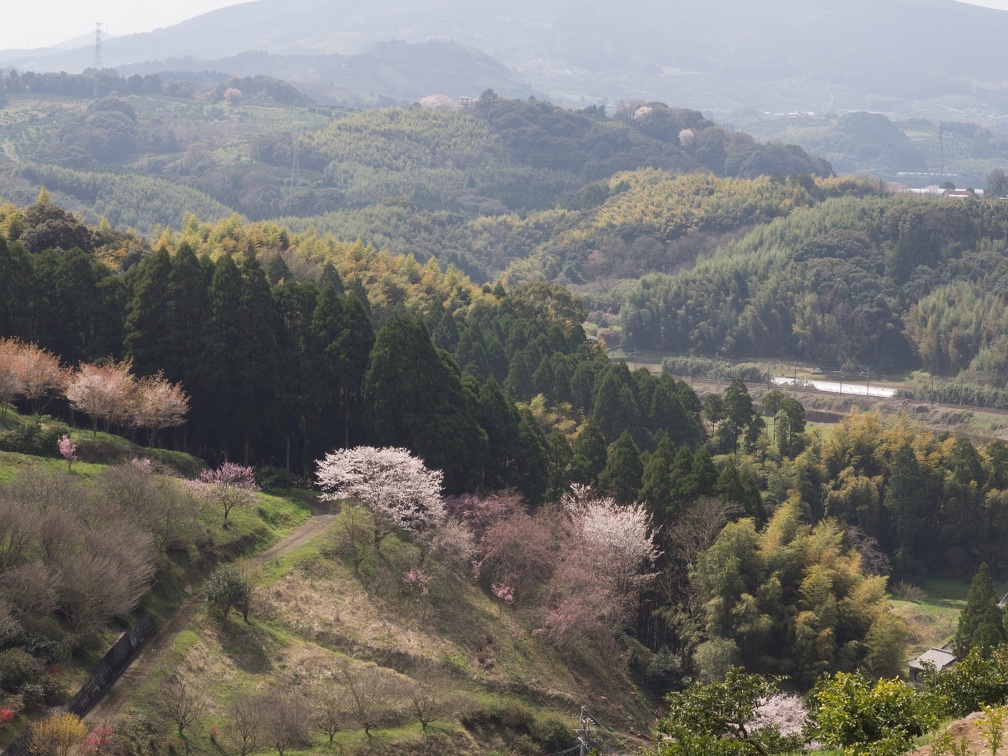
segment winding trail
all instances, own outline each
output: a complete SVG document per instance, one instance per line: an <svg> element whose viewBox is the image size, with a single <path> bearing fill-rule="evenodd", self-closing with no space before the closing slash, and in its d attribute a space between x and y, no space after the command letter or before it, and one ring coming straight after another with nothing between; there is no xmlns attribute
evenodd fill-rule
<svg viewBox="0 0 1008 756"><path fill-rule="evenodd" d="M107 692L83 718L90 728L94 728L111 721L156 667L166 652L173 647L178 634L187 627L204 603L202 596L196 596L181 606L148 642L140 653ZM312 510L312 517L290 533L282 540L267 550L249 560L254 564L264 564L286 554L325 532L335 522L337 515L329 503L312 498L310 503Z"/></svg>

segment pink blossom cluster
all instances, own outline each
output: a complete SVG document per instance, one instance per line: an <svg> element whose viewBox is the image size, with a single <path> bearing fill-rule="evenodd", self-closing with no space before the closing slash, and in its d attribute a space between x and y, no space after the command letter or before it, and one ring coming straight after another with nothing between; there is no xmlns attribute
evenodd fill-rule
<svg viewBox="0 0 1008 756"><path fill-rule="evenodd" d="M137 469L145 474L149 474L153 472L153 461L149 458L139 458L133 457L130 463Z"/></svg>
<svg viewBox="0 0 1008 756"><path fill-rule="evenodd" d="M204 470L196 480L187 480L184 485L187 493L203 505L210 507L222 506L225 523L228 519L231 508L250 506L255 500L255 492L260 490L254 479L254 471L252 467L239 465L231 462L225 462L219 468Z"/></svg>
<svg viewBox="0 0 1008 756"><path fill-rule="evenodd" d="M802 734L804 725L808 715L808 710L801 698L795 695L779 693L760 703L753 718L747 725L751 731L762 729L775 725L782 736L798 735Z"/></svg>
<svg viewBox="0 0 1008 756"><path fill-rule="evenodd" d="M499 584L493 583L491 587L492 593L502 602L510 605L514 600L514 593L512 588L505 584Z"/></svg>
<svg viewBox="0 0 1008 756"><path fill-rule="evenodd" d="M210 485L242 489L250 491L256 491L260 490L255 481L253 467L245 466L230 462L226 462L216 469L207 469L200 473L199 480L204 483Z"/></svg>
<svg viewBox="0 0 1008 756"><path fill-rule="evenodd" d="M6 708L0 708L0 727L10 724L14 720L15 714L13 710Z"/></svg>
<svg viewBox="0 0 1008 756"><path fill-rule="evenodd" d="M411 590L419 593L423 596L427 596L429 591L429 586L432 576L424 573L421 569L410 569L405 574L403 578L403 583Z"/></svg>
<svg viewBox="0 0 1008 756"><path fill-rule="evenodd" d="M69 465L78 459L77 454L77 445L68 435L64 434L59 440L58 444L60 453L67 461Z"/></svg>
<svg viewBox="0 0 1008 756"><path fill-rule="evenodd" d="M110 753L115 739L115 734L113 728L101 726L95 729L83 742L79 747L77 753L89 756L99 756Z"/></svg>

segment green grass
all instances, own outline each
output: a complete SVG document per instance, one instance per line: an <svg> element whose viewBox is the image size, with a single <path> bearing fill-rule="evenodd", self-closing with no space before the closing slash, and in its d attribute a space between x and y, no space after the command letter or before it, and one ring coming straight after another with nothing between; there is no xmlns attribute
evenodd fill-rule
<svg viewBox="0 0 1008 756"><path fill-rule="evenodd" d="M919 600L909 601L896 599L892 601L894 612L908 623L913 634L912 653L918 653L933 647L941 647L952 640L958 627L959 615L966 602L966 598L970 587L970 581L941 578L926 578L917 583L927 596ZM995 587L999 595L1003 594L1008 586L999 582Z"/></svg>
<svg viewBox="0 0 1008 756"><path fill-rule="evenodd" d="M634 722L633 729L646 730L650 725L647 710L638 703L631 683L611 663L612 649L586 649L582 657L597 657L589 664L576 652L563 656L535 633L529 619L506 607L504 611L487 594L468 583L451 584L443 575L432 582L427 613L401 582L402 573L417 559L417 548L409 538L394 534L384 540L379 554L369 550L357 580L351 565L334 556L331 541L325 535L264 565L257 573L258 597L248 625L234 614L223 624L203 607L162 663L163 671L171 670L201 681L211 702L203 722L188 735L194 750L211 753L218 749L210 740L210 727L225 731L226 702L239 693L307 687L325 679L342 660L373 661L390 673L409 674L418 659L439 662L450 676L455 693L467 702L464 714L469 730L458 721L437 722L425 734L408 713L368 736L352 727L336 736L334 752L353 754L380 752L465 753L505 750L515 739L571 730L581 701L591 703L602 690L608 698L595 705L611 708L598 713L611 721ZM132 715L159 718L154 675L128 706ZM289 753L328 753L327 736L317 731L311 747Z"/></svg>

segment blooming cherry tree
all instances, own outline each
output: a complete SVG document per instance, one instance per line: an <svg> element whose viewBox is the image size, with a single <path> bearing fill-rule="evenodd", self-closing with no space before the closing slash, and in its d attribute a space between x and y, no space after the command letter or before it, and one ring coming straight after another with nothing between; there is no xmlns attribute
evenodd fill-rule
<svg viewBox="0 0 1008 756"><path fill-rule="evenodd" d="M256 499L255 493L260 490L255 481L253 467L226 462L216 469L204 470L196 480L187 481L186 486L188 492L204 505L211 507L222 506L224 515L224 525L226 528L230 511L235 507L250 506Z"/></svg>
<svg viewBox="0 0 1008 756"><path fill-rule="evenodd" d="M64 434L59 440L58 444L61 455L67 460L68 466L68 470L72 470L72 462L78 459L76 452L77 450L77 445L68 435Z"/></svg>
<svg viewBox="0 0 1008 756"><path fill-rule="evenodd" d="M356 499L371 509L374 547L378 552L382 540L395 529L418 531L440 523L444 516L444 504L441 496L443 473L438 470L429 470L422 461L403 448L379 448L362 446L349 449L341 449L328 454L318 462L317 481L323 492L322 498L327 500Z"/></svg>
<svg viewBox="0 0 1008 756"><path fill-rule="evenodd" d="M104 365L82 364L69 379L65 392L66 398L74 409L83 412L91 417L93 434L97 434L97 421L102 420L107 432L111 423L122 425L132 418L131 406L136 379L130 372L132 365L130 360L119 362L112 361Z"/></svg>
<svg viewBox="0 0 1008 756"><path fill-rule="evenodd" d="M67 381L66 372L58 358L46 350L34 344L23 345L19 343L18 348L12 351L11 358L13 367L14 379L18 388L18 394L30 402L33 415L37 416L50 398L63 392Z"/></svg>
<svg viewBox="0 0 1008 756"><path fill-rule="evenodd" d="M156 442L158 433L163 429L179 426L185 422L185 416L189 409L189 398L180 384L173 384L160 373L140 380L135 393L134 406L134 421L137 426L148 429L148 445L152 446Z"/></svg>
<svg viewBox="0 0 1008 756"><path fill-rule="evenodd" d="M574 491L563 502L571 513L585 549L593 555L598 563L605 565L604 579L616 593L636 599L642 585L654 576L648 572L662 553L653 541L654 531L651 517L642 504L620 505L611 497L596 497L589 491Z"/></svg>

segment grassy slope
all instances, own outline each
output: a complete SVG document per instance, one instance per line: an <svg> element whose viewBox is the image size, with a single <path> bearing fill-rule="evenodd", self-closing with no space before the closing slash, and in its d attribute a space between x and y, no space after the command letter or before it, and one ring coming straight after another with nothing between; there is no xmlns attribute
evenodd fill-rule
<svg viewBox="0 0 1008 756"><path fill-rule="evenodd" d="M259 588L250 625L233 616L223 625L202 607L189 627L179 635L158 669L123 709L135 722L150 717L164 742L171 740L156 702L156 687L166 673L178 670L205 689L210 702L204 720L188 734L197 750L214 749L209 736L215 724L223 732L228 700L240 691L312 687L329 679L343 659L355 664L374 662L391 675L414 675L416 665L427 661L444 670L461 705L457 717L433 724L425 735L415 721L404 716L369 740L360 730L338 734L337 745L349 754L380 747L400 752L481 753L506 746L522 735L548 742L549 732L570 734L582 704L629 742L653 724L646 700L623 672L622 648L606 639L587 638L573 651L561 653L536 633L530 619L500 605L473 585L444 573L431 584L429 597L422 603L402 586L401 576L416 561L416 546L393 535L384 541L381 554L370 554L361 566L361 579L332 549L327 535L263 565L256 573ZM223 558L248 557L266 550L310 515L303 493L280 497L260 493L257 509L232 510L228 528L222 528L220 511L203 512L199 525L211 546L171 555L141 606L162 622L197 592L208 571L206 549ZM90 480L109 463L147 456L192 475L201 463L188 456L143 448L115 435L71 430L81 460L73 462L73 473ZM63 459L0 451L0 484L31 464L57 467L66 464ZM96 649L66 663L65 684L69 693L81 684L102 652ZM0 430L22 429L34 421L9 412ZM111 626L102 635L102 644L112 644L123 627ZM40 431L62 433L64 426L43 419ZM322 749L326 737L317 732L315 749ZM0 733L2 746L13 733Z"/></svg>
<svg viewBox="0 0 1008 756"><path fill-rule="evenodd" d="M173 670L205 687L210 702L202 728L189 735L196 749L210 748L209 728L225 731L227 702L238 693L289 690L307 692L333 685L338 665L374 662L389 676L415 676L417 666L428 662L443 670L461 704L458 717L434 724L426 735L406 713L368 739L360 729L340 733L335 741L343 753L359 753L378 747L384 752L481 753L504 747L522 735L545 739L549 732L570 732L582 704L628 739L650 728L650 716L638 692L624 674L618 650L611 642L586 640L581 653L561 654L533 631L527 619L507 608L503 610L476 587L446 575L432 581L426 605L403 588L400 578L416 557L414 546L393 536L385 540L381 554L369 556L361 568L361 579L326 546L332 541L328 535L265 566L260 574L255 606L249 625L234 617L222 623L202 609L162 663L162 671L151 678L127 710L156 719L159 676ZM327 738L318 731L313 746L300 753L321 752Z"/></svg>
<svg viewBox="0 0 1008 756"><path fill-rule="evenodd" d="M308 518L311 512L303 496L292 494L283 496L259 493L256 509L232 509L228 528L221 528L221 511L202 512L198 523L203 543L198 551L194 548L187 552L171 552L162 562L150 592L142 599L139 610L151 612L160 624L195 592L206 577L208 560L227 559L267 549ZM184 453L143 447L111 434L71 430L71 438L77 443L80 460L73 463L72 472L86 480L93 478L109 464L134 458L150 458L174 475L178 469L192 475L202 467L201 461ZM83 650L60 665L63 670L62 682L68 696L87 680L91 668L125 628L127 620L112 623L100 633L97 646ZM53 468L66 465L64 459L9 451L0 451L0 485L9 482L22 470L37 466ZM35 421L8 410L0 419L0 431L12 431L34 425ZM12 728L0 729L0 748L9 743L26 720L19 718ZM65 427L44 417L38 427L44 433L54 428L62 432Z"/></svg>

